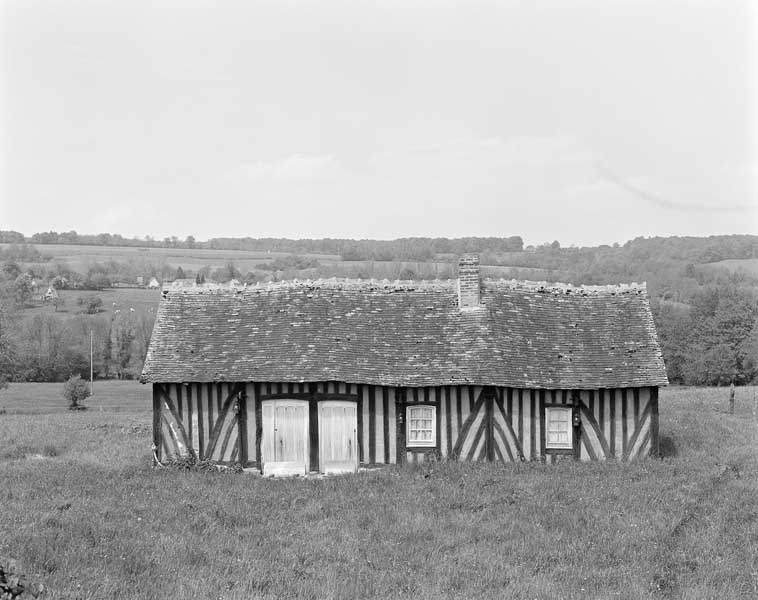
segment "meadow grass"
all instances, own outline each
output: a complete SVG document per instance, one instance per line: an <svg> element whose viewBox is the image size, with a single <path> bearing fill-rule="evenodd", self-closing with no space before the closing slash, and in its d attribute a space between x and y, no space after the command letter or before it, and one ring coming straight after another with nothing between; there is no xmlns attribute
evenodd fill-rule
<svg viewBox="0 0 758 600"><path fill-rule="evenodd" d="M108 288L103 290L58 290L59 297L64 301L56 310L53 304L37 302L27 307L20 313L22 319L28 320L38 314L49 314L63 320L83 314L85 307L76 302L80 299L86 299L92 296L99 297L102 301L102 307L96 315L100 315L110 319L114 317L117 310L126 314L132 309L138 313L156 313L161 296L160 290L140 288ZM40 293L44 293L45 289L42 289Z"/></svg>
<svg viewBox="0 0 758 600"><path fill-rule="evenodd" d="M664 388L660 398L660 426L665 457L628 463L492 464L431 463L420 467L388 468L323 479L266 479L252 475L150 468L151 414L142 388L132 382L115 382L109 396L103 391L103 409L74 413L52 407L53 392L42 384L15 384L0 397L8 406L0 421L0 554L16 558L31 580L44 584L54 598L684 598L754 598L758 593L758 420L755 388L738 388L736 414L727 414L727 389Z"/></svg>
<svg viewBox="0 0 758 600"><path fill-rule="evenodd" d="M725 268L732 272L743 272L747 275L753 277L758 277L758 258L748 258L744 259L728 259L716 262L698 265L698 268L705 270L708 269Z"/></svg>
<svg viewBox="0 0 758 600"><path fill-rule="evenodd" d="M217 268L224 266L231 259L236 266L244 272L251 270L262 263L271 261L278 257L287 256L291 253L283 252L209 249L205 248L164 248L154 247L150 248L131 246L102 246L67 244L38 244L34 246L42 253L51 257L54 262L64 262L76 271L85 272L91 264L111 260L144 260L160 264L164 263L194 271L206 266ZM328 262L340 261L340 257L336 255L312 253L305 256ZM41 266L50 263L24 263L28 265L35 264ZM7 248L10 244L0 244L0 249Z"/></svg>

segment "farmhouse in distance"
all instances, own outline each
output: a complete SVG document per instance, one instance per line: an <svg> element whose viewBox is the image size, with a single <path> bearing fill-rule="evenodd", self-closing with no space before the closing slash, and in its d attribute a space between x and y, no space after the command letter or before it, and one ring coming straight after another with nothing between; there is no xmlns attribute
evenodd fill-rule
<svg viewBox="0 0 758 600"><path fill-rule="evenodd" d="M429 457L465 461L575 460L630 459L658 452L658 387L668 383L644 284L580 287L522 281L480 280L478 255L462 255L456 280L434 282L355 280L292 281L246 288L202 286L164 289L141 380L153 385L153 434L158 460L184 456L259 469L264 475L350 472L364 466L423 462Z"/></svg>

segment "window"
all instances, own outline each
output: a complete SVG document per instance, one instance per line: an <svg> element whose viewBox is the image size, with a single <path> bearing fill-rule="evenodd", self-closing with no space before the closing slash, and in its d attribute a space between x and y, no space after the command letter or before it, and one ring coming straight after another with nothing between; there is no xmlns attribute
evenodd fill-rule
<svg viewBox="0 0 758 600"><path fill-rule="evenodd" d="M546 449L573 449L572 420L572 409L569 407L545 407L546 429Z"/></svg>
<svg viewBox="0 0 758 600"><path fill-rule="evenodd" d="M407 434L406 446L431 447L436 446L436 407L425 405L419 405L415 406L408 406L406 412Z"/></svg>

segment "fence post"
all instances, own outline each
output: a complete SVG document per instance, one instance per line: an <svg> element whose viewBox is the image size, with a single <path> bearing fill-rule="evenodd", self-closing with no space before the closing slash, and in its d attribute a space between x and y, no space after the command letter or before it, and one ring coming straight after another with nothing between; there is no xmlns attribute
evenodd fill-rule
<svg viewBox="0 0 758 600"><path fill-rule="evenodd" d="M734 414L735 396L735 387L733 383L730 385L729 406L729 414Z"/></svg>

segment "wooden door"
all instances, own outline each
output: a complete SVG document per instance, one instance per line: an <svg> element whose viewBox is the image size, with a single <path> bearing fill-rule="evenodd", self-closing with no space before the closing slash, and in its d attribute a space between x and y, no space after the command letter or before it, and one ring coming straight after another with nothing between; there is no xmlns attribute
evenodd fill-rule
<svg viewBox="0 0 758 600"><path fill-rule="evenodd" d="M319 430L319 470L324 473L334 473L355 472L358 468L357 418L357 403L352 401L321 401L318 406Z"/></svg>
<svg viewBox="0 0 758 600"><path fill-rule="evenodd" d="M308 427L308 402L300 400L272 400L262 402L262 431L261 450L264 475L285 475L306 474L308 470L309 444Z"/></svg>

